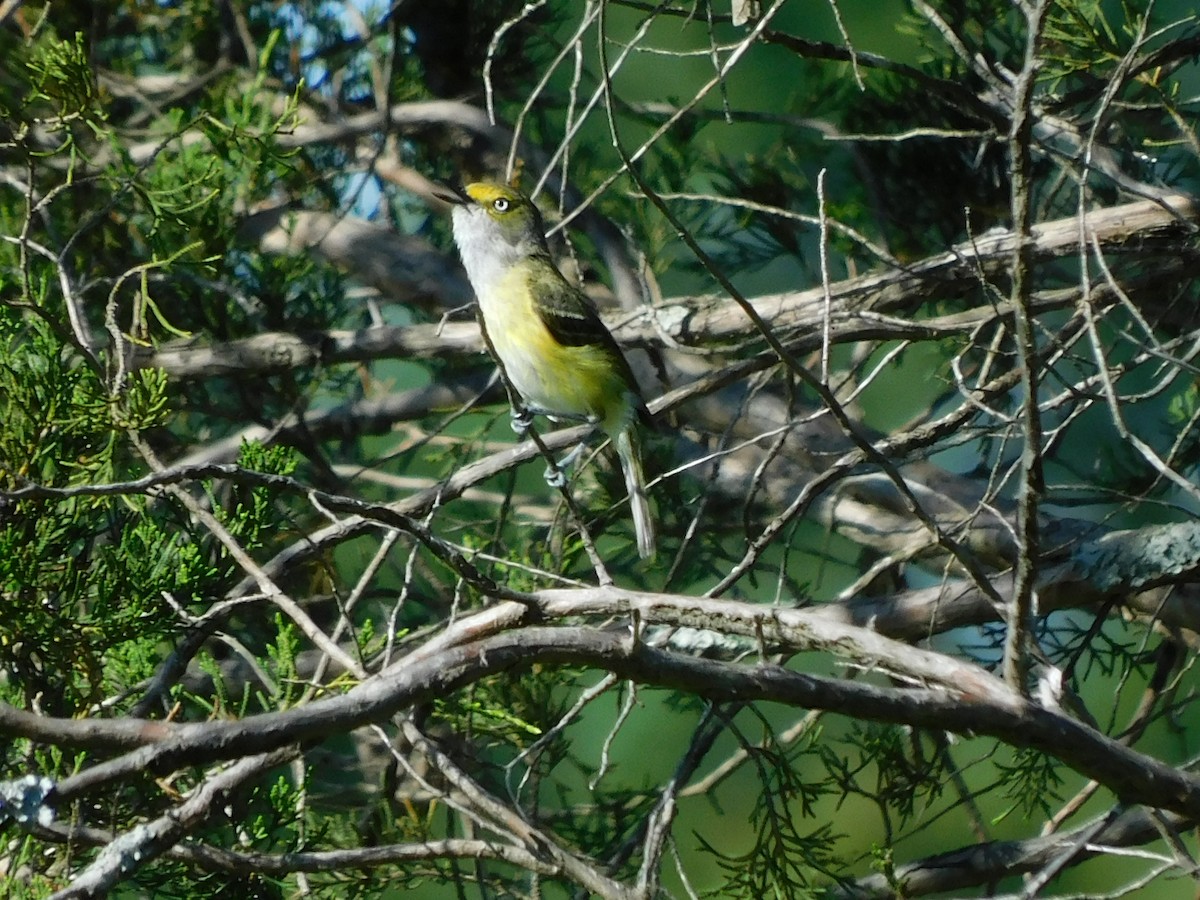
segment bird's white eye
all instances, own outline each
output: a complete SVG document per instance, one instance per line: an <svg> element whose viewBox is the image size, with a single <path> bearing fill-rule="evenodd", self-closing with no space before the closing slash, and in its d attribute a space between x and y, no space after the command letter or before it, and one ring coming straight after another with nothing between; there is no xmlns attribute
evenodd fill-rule
<svg viewBox="0 0 1200 900"><path fill-rule="evenodd" d="M492 204L494 210L500 213L507 212L510 207L510 202L507 198L499 197L494 200Z"/></svg>

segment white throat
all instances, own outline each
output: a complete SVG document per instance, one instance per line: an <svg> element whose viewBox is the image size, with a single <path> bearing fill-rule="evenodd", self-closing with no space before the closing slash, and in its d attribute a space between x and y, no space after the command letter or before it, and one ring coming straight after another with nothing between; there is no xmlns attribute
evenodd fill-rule
<svg viewBox="0 0 1200 900"><path fill-rule="evenodd" d="M523 256L521 248L506 241L484 211L468 206L456 206L452 213L453 234L466 272L478 299L485 306L489 304L495 291L513 266L520 262Z"/></svg>

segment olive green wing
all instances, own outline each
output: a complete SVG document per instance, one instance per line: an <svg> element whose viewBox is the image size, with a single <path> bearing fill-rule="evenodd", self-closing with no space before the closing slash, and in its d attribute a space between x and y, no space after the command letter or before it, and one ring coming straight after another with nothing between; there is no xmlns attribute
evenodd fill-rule
<svg viewBox="0 0 1200 900"><path fill-rule="evenodd" d="M554 277L543 277L531 286L535 301L534 305L546 327L559 342L567 346L599 345L608 350L616 349L615 341L597 313L590 300L555 271Z"/></svg>
<svg viewBox="0 0 1200 900"><path fill-rule="evenodd" d="M637 400L639 418L649 423L649 414L641 398L637 380L620 348L587 296L568 282L556 271L556 277L542 280L534 286L535 308L544 325L553 337L564 346L591 346L603 349L612 360L612 364Z"/></svg>

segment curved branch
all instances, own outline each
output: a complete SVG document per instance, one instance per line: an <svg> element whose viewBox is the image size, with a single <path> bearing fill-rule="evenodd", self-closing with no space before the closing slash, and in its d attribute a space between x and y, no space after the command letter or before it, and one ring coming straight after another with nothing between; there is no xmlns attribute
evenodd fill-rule
<svg viewBox="0 0 1200 900"><path fill-rule="evenodd" d="M829 896L849 900L895 898L897 885L902 888L904 897L914 897L991 884L1003 878L1036 872L1060 859L1065 854L1072 854L1072 862L1077 863L1105 854L1108 847L1128 847L1147 843L1161 837L1161 830L1145 809L1126 810L1114 818L1109 815L1068 832L1037 837L1024 840L996 841L939 854L897 867L893 873L868 876L852 883L831 888ZM1173 827L1182 830L1191 826L1190 820L1171 817Z"/></svg>
<svg viewBox="0 0 1200 900"><path fill-rule="evenodd" d="M281 876L297 873L315 873L451 859L476 860L485 859L505 862L542 875L553 876L560 874L560 869L523 848L493 841L477 839L445 839L428 841L321 851L301 851L277 854L261 852L238 851L196 842L176 844L165 855L210 871L244 875L259 873ZM81 843L93 846L104 846L116 838L112 831L82 826L54 824L33 829L37 836L59 843Z"/></svg>
<svg viewBox="0 0 1200 900"><path fill-rule="evenodd" d="M985 681L965 681L956 688L890 688L796 672L776 665L743 665L686 656L631 640L628 635L579 627L532 626L452 646L422 658L410 659L338 696L286 711L252 716L240 721L179 725L168 738L93 767L56 784L50 801L62 804L104 785L145 771L163 775L180 767L268 752L293 743L320 739L378 720L513 667L540 664L596 667L638 682L678 690L715 701L769 701L809 709L821 709L868 720L995 737L1014 746L1034 749L1057 759L1125 799L1200 819L1200 778L1124 746L1080 722L1024 699L985 672ZM768 609L758 623L764 626L774 619Z"/></svg>

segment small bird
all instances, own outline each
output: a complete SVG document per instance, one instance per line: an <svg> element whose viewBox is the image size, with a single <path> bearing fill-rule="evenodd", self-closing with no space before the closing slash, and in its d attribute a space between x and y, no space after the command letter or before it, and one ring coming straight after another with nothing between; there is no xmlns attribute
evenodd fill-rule
<svg viewBox="0 0 1200 900"><path fill-rule="evenodd" d="M502 183L483 181L467 185L461 192L437 194L454 205L452 216L454 238L477 299L489 341L512 387L519 393L529 413L541 413L553 419L581 420L597 424L614 444L623 470L640 556L648 559L655 554L654 526L645 492L637 422L650 423L650 416L628 362L588 298L562 275L551 258L540 213L529 198Z"/></svg>

